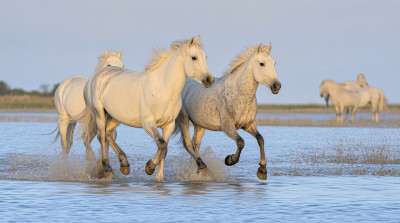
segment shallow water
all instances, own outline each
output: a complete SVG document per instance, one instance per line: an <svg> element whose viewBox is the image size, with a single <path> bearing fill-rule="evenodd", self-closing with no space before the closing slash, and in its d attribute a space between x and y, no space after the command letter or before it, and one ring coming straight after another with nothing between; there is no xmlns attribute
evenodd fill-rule
<svg viewBox="0 0 400 223"><path fill-rule="evenodd" d="M257 119L270 119L272 120L277 119L286 121L291 120L299 120L322 121L328 121L332 120L335 121L336 119L336 115L335 113L332 109L331 112L327 113L261 113L257 114ZM400 119L400 114L396 113L381 113L380 112L379 117L381 121L390 120L396 120ZM371 118L371 113L356 113L354 119L356 122L364 119L365 120L370 120ZM346 118L346 114L344 114L343 117Z"/></svg>
<svg viewBox="0 0 400 223"><path fill-rule="evenodd" d="M0 122L0 222L23 221L48 222L61 221L132 222L157 221L174 222L178 221L209 222L221 221L230 222L258 221L285 222L289 221L304 222L374 222L379 221L400 222L400 130L392 128L343 128L321 127L283 127L263 126L258 129L265 138L268 174L268 181L257 180L256 173L259 160L259 152L257 141L245 132L239 131L246 143L239 164L227 168L223 163L225 156L235 152L235 143L222 133L207 131L204 137L201 150L203 159L209 167L209 176L198 176L188 154L180 145L177 136L171 140L164 170L164 183L154 182L154 176L148 176L144 171L144 164L155 154L156 148L154 141L143 130L119 126L117 142L127 154L131 167L130 176L122 175L118 170L119 162L110 150L111 164L115 172L115 179L110 182L98 178L95 164L90 168L86 167L84 160L84 148L81 139L75 140L71 153L65 163L60 155L61 148L58 142L51 145L54 135L42 135L53 131L57 124L45 122L20 122ZM97 156L99 145L95 140L92 144Z"/></svg>

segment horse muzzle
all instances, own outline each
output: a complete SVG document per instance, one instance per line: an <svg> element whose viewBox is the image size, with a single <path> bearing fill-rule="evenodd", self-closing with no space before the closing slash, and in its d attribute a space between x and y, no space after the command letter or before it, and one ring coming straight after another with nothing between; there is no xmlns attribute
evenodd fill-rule
<svg viewBox="0 0 400 223"><path fill-rule="evenodd" d="M207 88L212 86L214 82L214 77L211 75L207 75L207 77L205 77L202 81L202 83L203 87Z"/></svg>
<svg viewBox="0 0 400 223"><path fill-rule="evenodd" d="M274 83L270 85L271 92L274 94L277 94L281 88L281 83L279 81L275 81Z"/></svg>

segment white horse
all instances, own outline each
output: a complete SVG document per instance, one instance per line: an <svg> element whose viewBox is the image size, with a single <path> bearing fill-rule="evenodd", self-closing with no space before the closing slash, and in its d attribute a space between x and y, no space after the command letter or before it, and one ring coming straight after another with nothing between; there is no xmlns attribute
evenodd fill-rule
<svg viewBox="0 0 400 223"><path fill-rule="evenodd" d="M366 81L365 75L361 73L357 76L357 80L356 82L352 81L348 81L344 82L346 88L349 89L364 87L367 87L368 85L368 83Z"/></svg>
<svg viewBox="0 0 400 223"><path fill-rule="evenodd" d="M77 122L72 120L71 118L76 116L83 112L86 107L83 95L83 89L88 79L86 77L78 76L67 77L64 81L62 81L56 90L54 97L55 104L58 115L58 127L59 127L55 141L61 136L61 143L64 155L68 154L73 142L73 134ZM98 58L99 62L96 68L96 71L103 67L112 66L123 67L123 62L121 61L122 51L117 54L114 52L109 52L105 49L105 53ZM86 152L86 157L94 157L94 154L90 146L90 143L94 136L94 134L89 142L85 142Z"/></svg>
<svg viewBox="0 0 400 223"><path fill-rule="evenodd" d="M266 162L264 148L264 139L258 131L255 121L257 105L256 94L257 89L260 83L271 89L273 94L277 94L281 88L281 84L275 72L275 62L270 55L271 47L271 43L266 47L261 44L257 47L251 46L243 52L231 63L231 67L226 71L224 76L216 81L213 87L205 89L202 88L200 84L188 79L182 93L182 97L183 105L176 121L177 128L175 132L180 131L184 146L196 162L199 171L206 172L207 168L199 156L199 150L201 141L206 129L214 131L223 131L227 136L236 141L237 146L237 150L235 154L226 156L225 164L229 166L236 164L239 160L241 152L244 146L244 141L241 136L236 132L239 128L249 133L257 139L260 149L260 161L257 173L258 178L265 180L267 176ZM193 139L190 141L189 120L194 124L194 132Z"/></svg>
<svg viewBox="0 0 400 223"><path fill-rule="evenodd" d="M372 120L378 122L379 120L378 116L378 112L383 110L386 104L386 100L384 96L383 91L377 88L371 87L365 87L359 88L347 89L344 84L337 83L331 80L326 80L321 83L320 87L321 97L329 93L332 103L335 108L338 122L343 122L343 112L346 107L353 107L351 114L351 122L354 123L354 117L355 113L359 107L362 107L370 103L371 104Z"/></svg>
<svg viewBox="0 0 400 223"><path fill-rule="evenodd" d="M190 40L173 42L169 50L163 50L155 51L151 63L147 65L143 73L123 69L115 67L105 68L98 71L89 79L84 90L84 95L87 108L84 116L83 133L98 131L98 136L101 142L103 171L106 178L112 178L113 174L108 157L108 142L119 158L121 173L129 174L129 164L126 156L111 136L112 131L121 123L132 127L143 128L155 141L158 147L155 157L147 162L145 169L146 173L150 175L154 173L155 167L159 165L156 175L156 180L162 181L164 160L167 153L167 145L175 125L175 120L181 107L181 93L187 76L202 83L204 87L212 86L214 79L209 70L206 60L206 55L202 49L200 38L196 41L194 37ZM162 130L162 137L158 131L159 126Z"/></svg>
<svg viewBox="0 0 400 223"><path fill-rule="evenodd" d="M345 81L344 84L345 88L350 89L354 89L363 87L367 87L368 85L368 83L366 81L365 75L361 73L357 76L357 81ZM326 102L326 105L329 106L329 98L330 98L329 94L326 94L323 96ZM347 108L347 114L349 113L349 109L351 108Z"/></svg>

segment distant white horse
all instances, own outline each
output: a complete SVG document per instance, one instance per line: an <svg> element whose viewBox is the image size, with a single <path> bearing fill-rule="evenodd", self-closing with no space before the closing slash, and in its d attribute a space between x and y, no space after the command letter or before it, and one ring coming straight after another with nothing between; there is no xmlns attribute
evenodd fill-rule
<svg viewBox="0 0 400 223"><path fill-rule="evenodd" d="M266 162L264 148L264 139L258 131L255 121L257 105L256 94L257 89L260 83L271 89L273 94L277 94L281 88L281 84L275 72L275 62L270 55L271 47L271 43L266 47L261 44L257 47L251 46L243 52L231 63L231 67L226 71L224 76L216 81L213 87L205 89L199 84L189 79L187 80L182 93L182 97L183 105L176 121L177 128L175 132L180 130L184 146L196 162L199 170L205 172L207 167L199 156L199 150L201 141L206 129L214 131L223 131L227 136L236 141L237 146L237 150L235 154L226 156L225 164L229 166L236 164L239 160L241 152L244 146L244 141L241 136L237 133L237 129L242 129L249 133L257 139L260 149L260 161L257 173L258 178L265 180L267 176ZM190 139L189 124L189 120L194 124L194 133L192 141Z"/></svg>
<svg viewBox="0 0 400 223"><path fill-rule="evenodd" d="M83 112L86 107L83 95L83 89L88 79L86 77L78 76L67 77L63 82L62 81L56 90L54 97L55 104L58 115L58 125L59 127L55 141L61 136L61 143L64 155L68 154L73 142L73 134L77 122L72 120L71 118L76 116ZM106 49L104 55L99 56L99 62L96 68L96 71L103 67L112 66L123 67L123 62L121 61L122 51L117 54L114 52L109 53ZM91 156L94 157L94 154L90 146L90 143L95 135L93 135L91 140L85 143L87 158Z"/></svg>
<svg viewBox="0 0 400 223"><path fill-rule="evenodd" d="M364 75L365 74L360 73L357 77L357 81L356 82L352 81L345 81L344 84L345 88L349 89L353 89L357 88L366 87L368 86L368 82L367 84L366 79ZM326 94L323 96L320 97L324 97L325 101L326 101L326 105L329 106L329 98L330 98L329 94ZM350 108L347 108L347 115L348 113Z"/></svg>
<svg viewBox="0 0 400 223"><path fill-rule="evenodd" d="M202 49L200 36L198 40L193 39L189 40L173 42L169 50L163 50L155 51L151 63L147 65L143 73L123 69L114 67L101 69L92 76L87 83L84 90L84 95L87 108L84 117L83 132L92 132L98 130L98 135L101 143L102 153L102 164L105 178L113 178L112 169L109 164L108 153L108 142L119 158L121 173L129 174L129 164L126 156L111 136L112 131L121 123L132 127L143 128L155 141L158 147L155 157L147 162L145 169L146 173L150 175L154 173L155 167L159 165L155 179L162 182L164 160L167 153L167 145L175 125L175 120L181 107L181 93L187 76L202 83L204 87L212 86L214 79L209 70L206 60L206 55ZM159 126L162 130L162 137L158 131Z"/></svg>
<svg viewBox="0 0 400 223"><path fill-rule="evenodd" d="M357 80L356 82L352 81L348 81L344 82L346 88L349 89L364 87L367 87L368 85L368 83L366 81L365 75L361 73L357 76Z"/></svg>
<svg viewBox="0 0 400 223"><path fill-rule="evenodd" d="M378 112L383 110L386 104L386 100L384 96L383 91L377 88L371 87L366 87L351 89L347 89L344 84L339 84L334 81L330 80L326 80L321 83L320 87L321 97L324 95L329 94L336 111L337 119L338 122L343 122L343 112L346 107L353 107L351 114L351 122L354 122L354 117L355 113L359 107L362 107L370 103L371 105L372 116L372 120L378 122L379 120L378 116Z"/></svg>

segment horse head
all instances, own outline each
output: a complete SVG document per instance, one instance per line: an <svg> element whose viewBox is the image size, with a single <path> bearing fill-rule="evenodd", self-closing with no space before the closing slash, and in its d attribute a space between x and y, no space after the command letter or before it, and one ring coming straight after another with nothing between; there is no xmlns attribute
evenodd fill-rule
<svg viewBox="0 0 400 223"><path fill-rule="evenodd" d="M254 56L253 75L255 79L257 82L262 84L271 89L272 94L277 94L279 91L281 87L281 83L278 78L275 71L275 66L276 62L275 61L270 55L271 48L271 44L270 42L268 46L264 46L260 43L255 51Z"/></svg>
<svg viewBox="0 0 400 223"><path fill-rule="evenodd" d="M193 37L189 40L188 44L186 57L184 63L184 69L187 76L197 81L202 84L206 88L212 86L214 82L214 78L209 69L206 61L207 57L205 53L202 49L200 35L197 40Z"/></svg>
<svg viewBox="0 0 400 223"><path fill-rule="evenodd" d="M122 61L121 60L122 54L122 50L117 54L114 52L109 53L106 49L104 54L105 58L105 62L104 66L112 66L123 67L124 65Z"/></svg>

